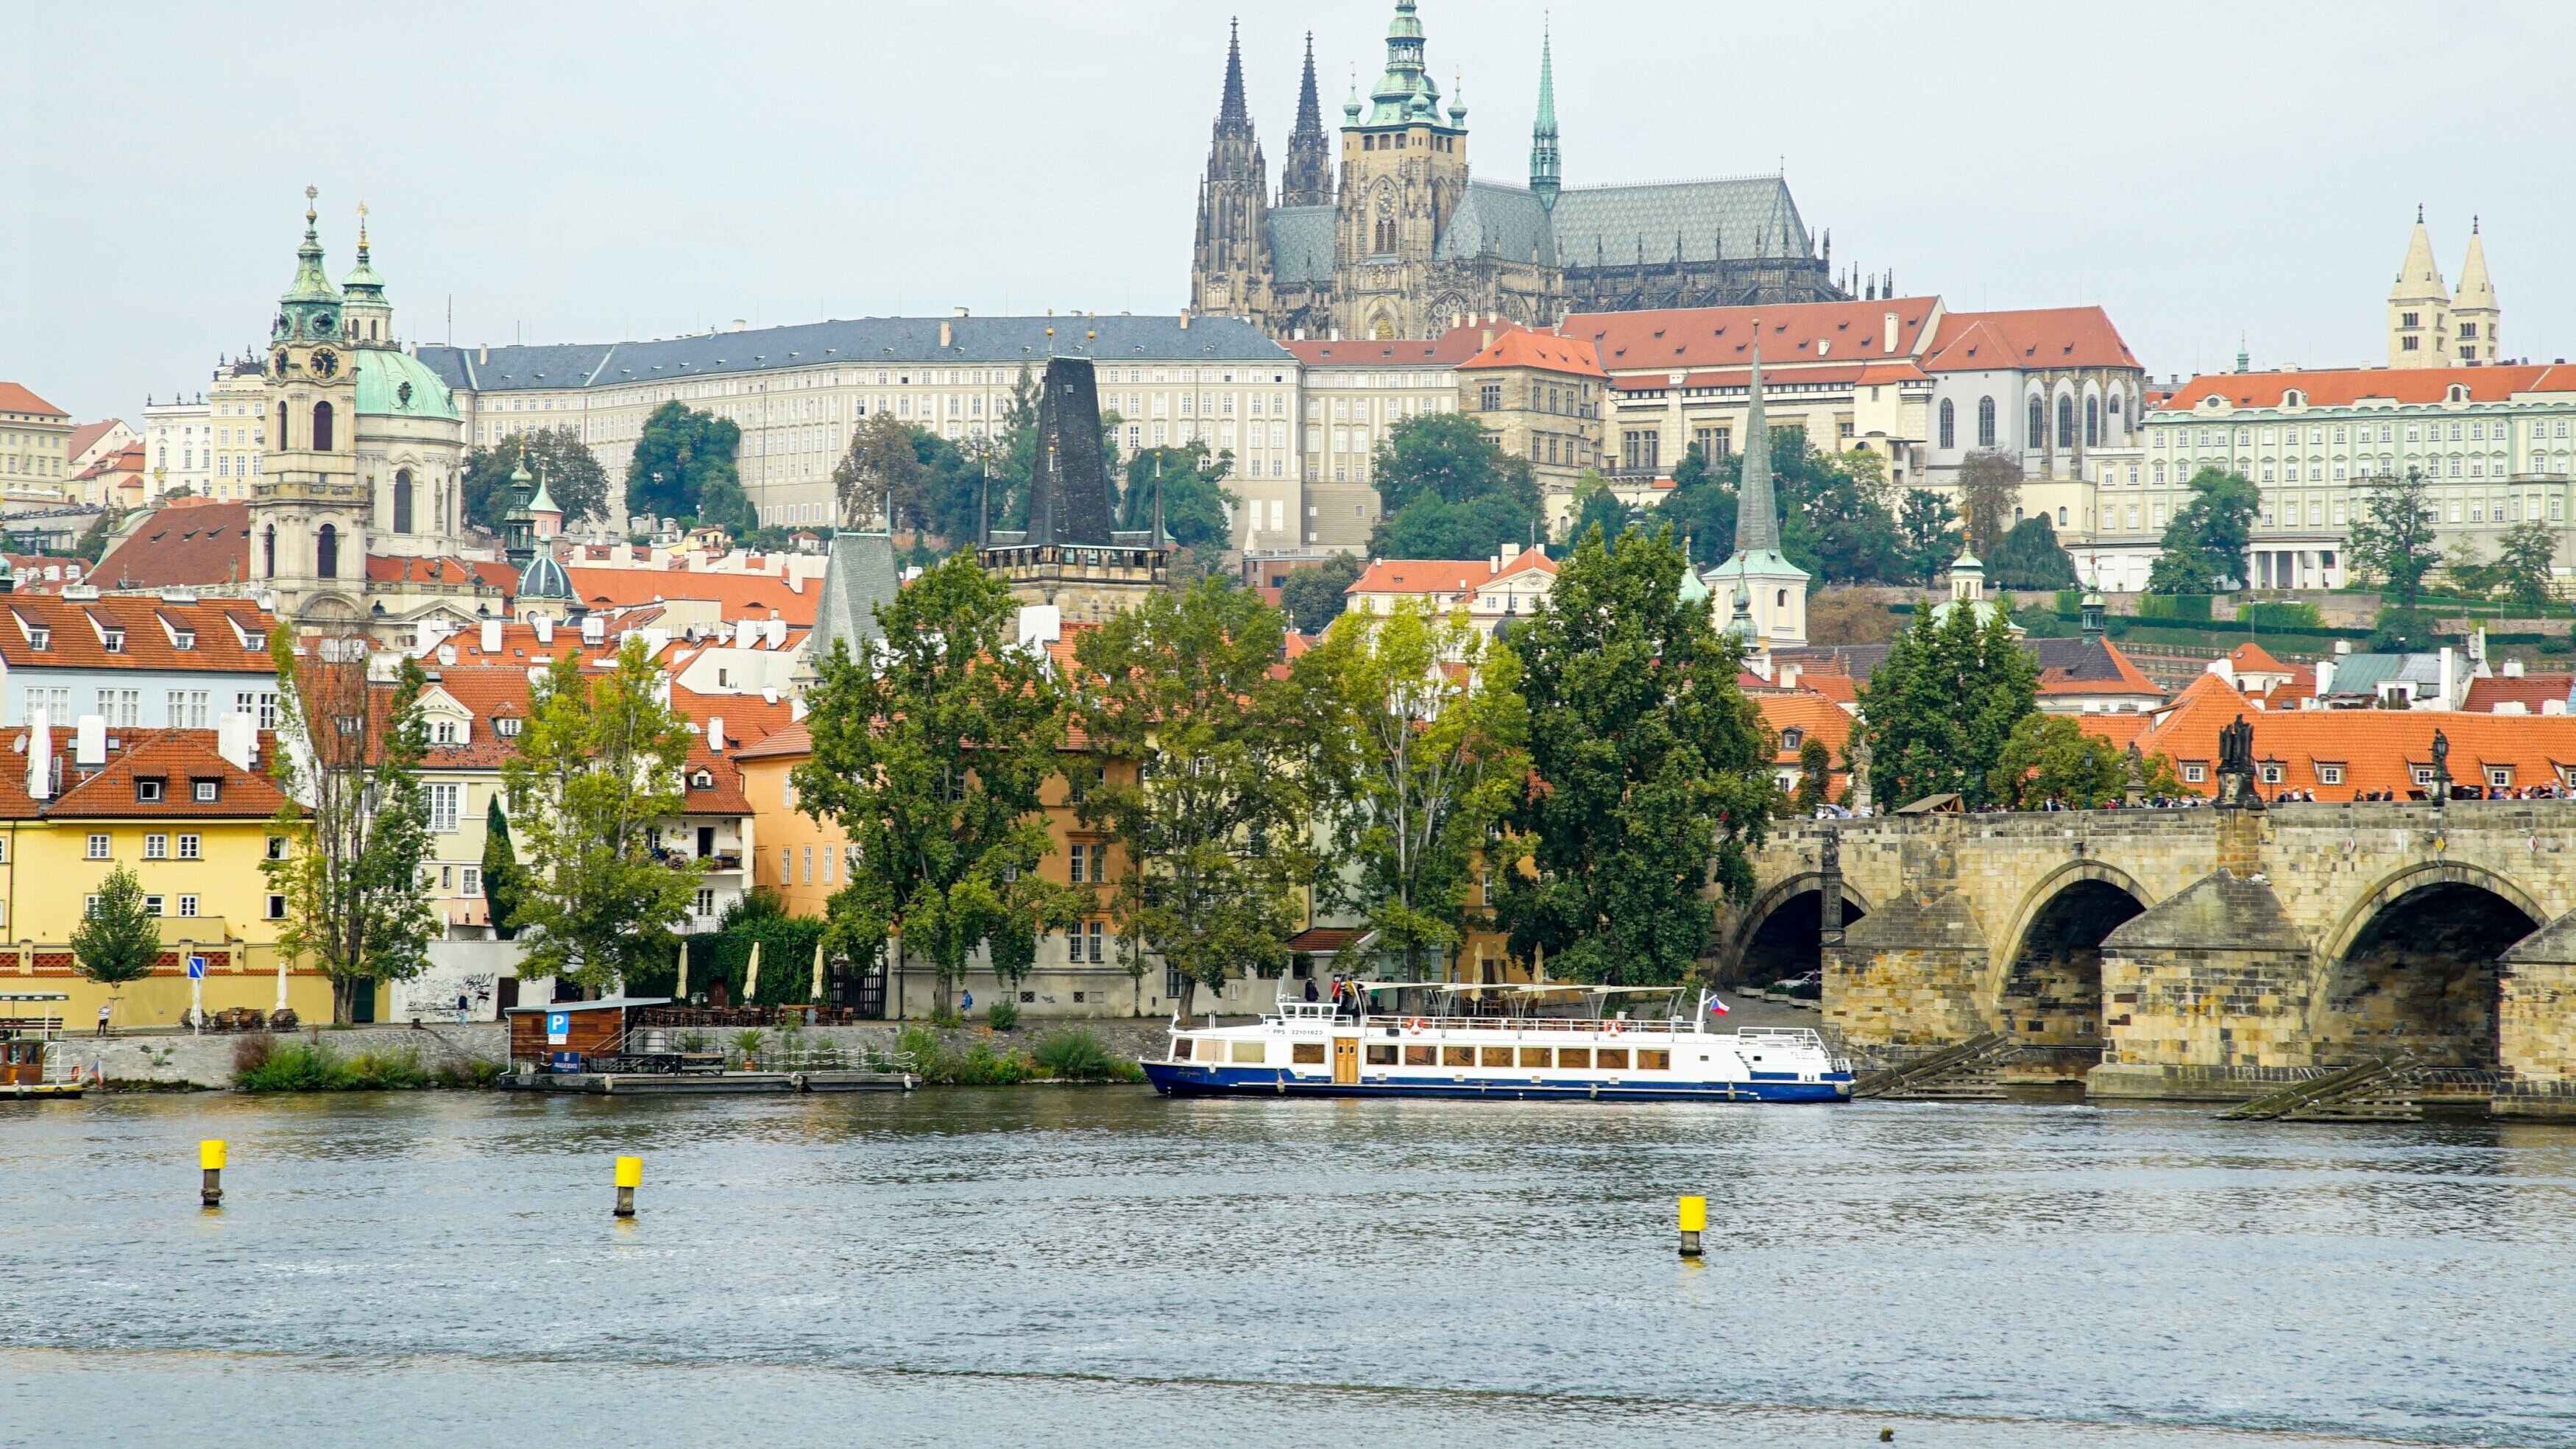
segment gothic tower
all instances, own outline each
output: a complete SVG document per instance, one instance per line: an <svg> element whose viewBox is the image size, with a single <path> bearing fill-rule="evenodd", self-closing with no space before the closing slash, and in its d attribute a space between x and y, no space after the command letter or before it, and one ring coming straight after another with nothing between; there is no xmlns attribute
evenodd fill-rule
<svg viewBox="0 0 2576 1449"><path fill-rule="evenodd" d="M2500 362L2500 305L2488 274L2478 223L2473 216L2472 234L2458 289L2450 306L2458 363L2480 365Z"/></svg>
<svg viewBox="0 0 2576 1449"><path fill-rule="evenodd" d="M1552 212L1561 188L1561 168L1558 131L1553 102L1552 73L1552 39L1543 28L1541 72L1531 146L1529 188L1543 207Z"/></svg>
<svg viewBox="0 0 2576 1449"><path fill-rule="evenodd" d="M249 510L252 576L277 594L277 613L310 627L362 626L367 505L356 475L356 370L345 350L344 299L325 274L312 203L317 193L308 186L307 228L298 253L298 266L273 324L265 405L272 434Z"/></svg>
<svg viewBox="0 0 2576 1449"><path fill-rule="evenodd" d="M1413 0L1398 0L1388 33L1386 70L1369 95L1371 104L1363 117L1355 100L1345 108L1336 252L1335 319L1342 331L1356 337L1425 337L1446 324L1430 295L1433 255L1439 238L1464 197L1468 179L1465 106L1457 102L1442 116L1439 92L1426 67L1424 35Z"/></svg>
<svg viewBox="0 0 2576 1449"><path fill-rule="evenodd" d="M2436 266L2420 205L2418 215L2399 274L2388 299L2388 365L2393 368L2441 368L2453 365L2449 344L2450 297Z"/></svg>
<svg viewBox="0 0 2576 1449"><path fill-rule="evenodd" d="M1265 318L1269 312L1271 280L1266 165L1246 104L1237 34L1231 31L1222 98L1200 194L1192 276L1192 308L1195 312Z"/></svg>
<svg viewBox="0 0 2576 1449"><path fill-rule="evenodd" d="M1335 193L1331 148L1322 125L1310 31L1307 37L1297 116L1289 141L1280 185L1279 206L1284 207L1331 205Z"/></svg>

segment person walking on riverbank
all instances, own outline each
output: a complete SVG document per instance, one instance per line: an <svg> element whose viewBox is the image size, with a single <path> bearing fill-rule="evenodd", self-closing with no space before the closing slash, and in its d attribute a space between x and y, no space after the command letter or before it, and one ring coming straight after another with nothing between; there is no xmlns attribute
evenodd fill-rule
<svg viewBox="0 0 2576 1449"><path fill-rule="evenodd" d="M96 1036L103 1038L109 1035L112 1008L110 1003L102 1002L98 1009L96 1024Z"/></svg>

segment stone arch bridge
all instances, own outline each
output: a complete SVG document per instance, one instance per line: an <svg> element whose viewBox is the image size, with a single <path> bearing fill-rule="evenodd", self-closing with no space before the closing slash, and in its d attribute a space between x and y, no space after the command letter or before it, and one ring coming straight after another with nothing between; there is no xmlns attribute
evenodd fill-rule
<svg viewBox="0 0 2576 1449"><path fill-rule="evenodd" d="M2576 1116L2576 801L2467 801L1933 816L1778 823L1755 861L1759 885L1751 906L1720 915L1718 979L1738 983L1821 967L1825 1022L1856 1044L1928 1046L2004 1031L2024 1046L2017 1071L2040 1080L2080 1080L2096 1096L2223 1098L2252 1096L2302 1068L2346 1066L2375 1055L2497 1073L2493 1110L2517 1115ZM1827 893L1842 904L1840 929L1828 918Z"/></svg>

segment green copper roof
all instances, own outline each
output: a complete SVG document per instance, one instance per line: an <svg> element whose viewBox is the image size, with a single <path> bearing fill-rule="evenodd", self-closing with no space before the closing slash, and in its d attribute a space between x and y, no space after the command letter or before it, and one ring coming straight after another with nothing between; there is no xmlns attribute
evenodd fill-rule
<svg viewBox="0 0 2576 1449"><path fill-rule="evenodd" d="M338 337L340 296L323 271L323 253L315 226L315 188L307 186L307 227L297 254L299 264L289 287L280 300L280 310L272 331L275 339L302 338L328 340Z"/></svg>
<svg viewBox="0 0 2576 1449"><path fill-rule="evenodd" d="M1397 0L1387 39L1387 69L1370 95L1374 105L1367 123L1373 126L1404 125L1423 120L1437 126L1439 93L1425 65L1423 30L1415 12L1415 0Z"/></svg>
<svg viewBox="0 0 2576 1449"><path fill-rule="evenodd" d="M360 414L460 419L450 390L434 371L411 355L390 348L372 347L351 350L349 354L356 384L356 410Z"/></svg>
<svg viewBox="0 0 2576 1449"><path fill-rule="evenodd" d="M342 282L350 300L382 301L383 279L373 271L364 218L365 208L361 205L356 265Z"/></svg>
<svg viewBox="0 0 2576 1449"><path fill-rule="evenodd" d="M562 514L562 509L552 501L541 476L537 481L536 493L527 506L530 514L547 513Z"/></svg>

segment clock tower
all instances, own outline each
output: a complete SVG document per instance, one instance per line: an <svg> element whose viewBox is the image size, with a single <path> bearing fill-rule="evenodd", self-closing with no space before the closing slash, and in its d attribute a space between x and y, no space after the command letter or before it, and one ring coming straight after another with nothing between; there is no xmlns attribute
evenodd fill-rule
<svg viewBox="0 0 2576 1449"><path fill-rule="evenodd" d="M252 580L277 594L276 612L301 628L363 628L368 501L357 478L357 371L344 330L344 299L325 274L313 207L316 191L307 187L307 224L293 281L280 299L269 348L265 396L266 453L249 509Z"/></svg>

